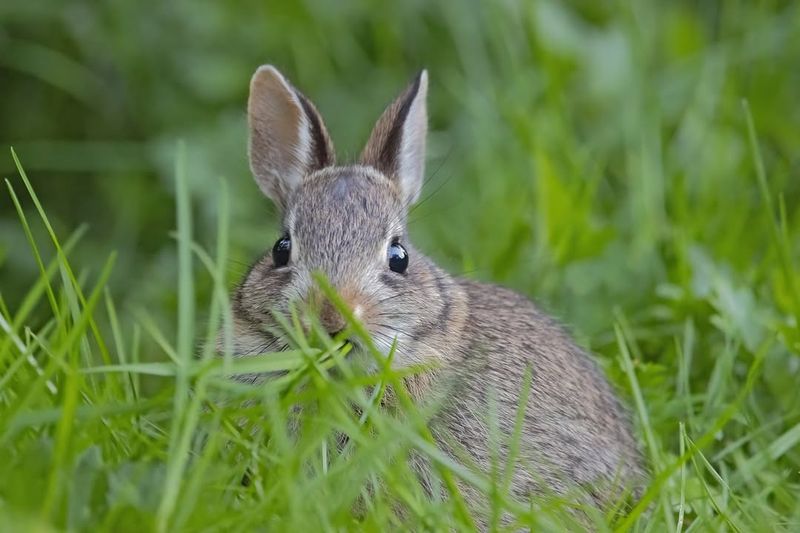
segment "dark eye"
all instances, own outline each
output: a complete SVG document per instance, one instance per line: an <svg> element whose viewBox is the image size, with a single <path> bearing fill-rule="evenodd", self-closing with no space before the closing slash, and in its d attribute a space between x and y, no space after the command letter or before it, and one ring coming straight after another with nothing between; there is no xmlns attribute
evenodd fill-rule
<svg viewBox="0 0 800 533"><path fill-rule="evenodd" d="M275 267L281 267L289 263L291 248L291 240L289 236L285 235L278 240L274 245L272 251L272 256Z"/></svg>
<svg viewBox="0 0 800 533"><path fill-rule="evenodd" d="M408 254L404 247L398 242L393 242L388 249L388 257L390 270L400 274L404 274L408 266L409 259Z"/></svg>

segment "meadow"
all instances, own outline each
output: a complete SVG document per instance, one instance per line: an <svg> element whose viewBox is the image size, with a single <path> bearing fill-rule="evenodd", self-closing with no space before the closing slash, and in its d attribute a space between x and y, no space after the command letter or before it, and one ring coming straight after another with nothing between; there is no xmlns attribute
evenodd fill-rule
<svg viewBox="0 0 800 533"><path fill-rule="evenodd" d="M214 355L213 338L230 324L229 292L279 233L276 210L259 193L247 167L245 110L249 77L259 64L275 63L319 106L342 157L354 159L385 104L424 66L430 75L427 184L409 222L415 245L454 274L500 283L525 294L566 324L581 345L591 350L629 407L651 475L643 498L602 513L585 509L598 531L795 531L800 529L800 265L800 4L791 1L625 2L373 2L369 0L280 2L107 2L43 0L0 4L0 323L0 531L162 531L471 530L476 524L457 487L472 483L487 495L492 530L580 530L568 500L515 501L508 493L505 464L483 477L437 449L425 424L431 412L413 406L402 393L402 374L385 366L367 375L324 335L305 335L288 319L294 350L240 360ZM411 452L431 458L447 498L429 498L406 464ZM229 380L231 373L282 371L283 377L254 388ZM286 432L287 419L298 402L310 413L296 436ZM377 408L387 387L397 391L398 413ZM353 321L350 331L368 342L368 335Z"/></svg>

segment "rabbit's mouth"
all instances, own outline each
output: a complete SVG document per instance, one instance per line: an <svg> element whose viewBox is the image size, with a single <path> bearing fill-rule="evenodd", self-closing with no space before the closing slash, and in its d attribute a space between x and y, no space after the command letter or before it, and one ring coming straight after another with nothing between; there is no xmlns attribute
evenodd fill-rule
<svg viewBox="0 0 800 533"><path fill-rule="evenodd" d="M345 328L342 328L335 331L329 331L328 334L332 339L336 339L340 337L341 335L345 330ZM339 340L345 343L350 342L350 338L344 338Z"/></svg>
<svg viewBox="0 0 800 533"><path fill-rule="evenodd" d="M345 337L347 338L340 339L340 350L347 350L348 353L359 348L357 342L353 339L349 337Z"/></svg>

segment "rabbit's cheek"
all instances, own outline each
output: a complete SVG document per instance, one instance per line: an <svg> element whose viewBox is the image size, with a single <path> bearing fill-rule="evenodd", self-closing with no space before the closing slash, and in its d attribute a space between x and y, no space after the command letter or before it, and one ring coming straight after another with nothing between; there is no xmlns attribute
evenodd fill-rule
<svg viewBox="0 0 800 533"><path fill-rule="evenodd" d="M286 284L282 291L283 298L289 303L295 303L308 301L310 295L314 284L310 274L307 270L299 268L294 271L289 283Z"/></svg>

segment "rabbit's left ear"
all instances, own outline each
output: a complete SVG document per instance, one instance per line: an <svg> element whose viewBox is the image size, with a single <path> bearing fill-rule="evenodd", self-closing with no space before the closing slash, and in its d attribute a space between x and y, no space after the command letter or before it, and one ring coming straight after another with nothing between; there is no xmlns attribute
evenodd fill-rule
<svg viewBox="0 0 800 533"><path fill-rule="evenodd" d="M396 182L407 206L414 204L419 197L424 178L425 150L427 127L426 97L427 93L427 72L423 70L397 99L389 105L376 124L361 155L361 163L375 168Z"/></svg>

